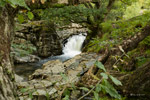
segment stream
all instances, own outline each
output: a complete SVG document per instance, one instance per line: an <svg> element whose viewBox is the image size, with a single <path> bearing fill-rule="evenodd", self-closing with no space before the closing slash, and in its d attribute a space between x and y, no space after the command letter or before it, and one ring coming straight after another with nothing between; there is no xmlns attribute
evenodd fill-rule
<svg viewBox="0 0 150 100"><path fill-rule="evenodd" d="M40 61L35 63L31 63L17 64L15 66L15 73L18 74L18 75L23 77L26 78L30 75L37 69L41 68L43 64L51 60L55 60L58 59L63 62L71 58L72 58L77 55L81 53L81 51L82 45L86 37L84 32L84 36L83 34L75 35L72 36L68 38L66 43L64 44L62 52L64 53L61 55L49 57Z"/></svg>

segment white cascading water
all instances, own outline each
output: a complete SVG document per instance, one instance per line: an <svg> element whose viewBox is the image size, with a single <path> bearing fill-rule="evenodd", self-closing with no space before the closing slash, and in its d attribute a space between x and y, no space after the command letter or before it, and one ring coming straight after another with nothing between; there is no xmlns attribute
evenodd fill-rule
<svg viewBox="0 0 150 100"><path fill-rule="evenodd" d="M18 73L21 73L22 76L22 68L24 69L23 71L24 73L28 73L28 74L40 67L46 62L51 60L55 60L58 59L63 62L81 53L81 51L82 45L86 37L87 36L85 36L81 34L77 35L74 35L71 37L67 39L67 43L64 45L62 53L63 51L63 54L62 55L54 56L48 58L40 61L37 63L28 63L26 66L26 63L23 67L22 65L17 67L16 67L18 71ZM19 71L20 69L20 72Z"/></svg>
<svg viewBox="0 0 150 100"><path fill-rule="evenodd" d="M63 54L59 56L57 56L59 60L60 59L62 61L64 61L73 57L81 53L81 51L82 45L86 37L87 36L85 36L81 34L77 35L74 35L71 37L67 39L67 42L63 48Z"/></svg>
<svg viewBox="0 0 150 100"><path fill-rule="evenodd" d="M86 37L85 35L87 34L81 35L83 34L78 34L80 35L74 35L71 37L67 39L67 42L64 46L62 52L64 53L61 55L50 57L47 59L40 61L40 63L44 63L50 60L54 60L58 59L62 61L65 61L81 53L81 51L82 45Z"/></svg>
<svg viewBox="0 0 150 100"><path fill-rule="evenodd" d="M61 56L68 56L72 58L73 57L81 53L81 51L82 45L86 37L84 35L80 34L79 35L75 35L69 38L68 41L63 48L63 55Z"/></svg>

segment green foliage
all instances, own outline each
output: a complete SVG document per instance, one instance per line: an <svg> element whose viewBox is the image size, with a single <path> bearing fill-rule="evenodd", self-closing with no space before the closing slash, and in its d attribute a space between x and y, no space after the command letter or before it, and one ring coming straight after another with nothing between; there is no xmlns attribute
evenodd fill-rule
<svg viewBox="0 0 150 100"><path fill-rule="evenodd" d="M125 12L123 17L126 19L128 19L132 18L136 16L138 16L142 14L144 14L144 12L145 12L149 9L150 1L148 0L136 0L138 1L134 2L129 6L127 8ZM144 9L143 10L143 8L144 8Z"/></svg>
<svg viewBox="0 0 150 100"><path fill-rule="evenodd" d="M71 100L69 99L70 93L71 93L69 89L68 88L66 89L65 90L63 93L64 98L61 100Z"/></svg>
<svg viewBox="0 0 150 100"><path fill-rule="evenodd" d="M120 86L122 85L121 82L107 72L104 66L101 62L96 61L95 66L97 66L102 72L100 74L102 77L101 83L98 82L94 87L94 89L92 85L91 89L92 87L91 91L89 88L85 87L70 88L66 88L64 92L63 91L63 96L62 100L70 100L71 91L76 91L77 89L82 90L86 92L92 91L89 93L93 94L93 100L103 100L101 96L100 98L100 93L108 94L112 97L117 99L121 99L121 97L118 93L116 89L108 82L108 80L112 80L112 81L115 85ZM66 75L61 73L62 78L65 80L67 80L67 76Z"/></svg>
<svg viewBox="0 0 150 100"><path fill-rule="evenodd" d="M122 16L126 19L129 19L136 16L140 15L141 7L142 5L140 4L142 3L136 2L131 5L132 6L127 7L126 11L124 12L124 16Z"/></svg>
<svg viewBox="0 0 150 100"><path fill-rule="evenodd" d="M112 80L114 84L118 86L123 84L119 81L119 80L114 77L110 75L109 76L111 80Z"/></svg>
<svg viewBox="0 0 150 100"><path fill-rule="evenodd" d="M97 37L92 39L89 43L87 47L89 49L86 51L90 52L94 52L92 51L97 52L98 52L102 49L106 48L107 47L112 47L114 43L115 45L116 41L113 41L109 40L110 35L107 33L105 33L102 38Z"/></svg>
<svg viewBox="0 0 150 100"><path fill-rule="evenodd" d="M94 100L100 100L99 94L98 93L94 91Z"/></svg>
<svg viewBox="0 0 150 100"><path fill-rule="evenodd" d="M86 91L86 92L90 90L89 89L85 87L80 87L79 89Z"/></svg>
<svg viewBox="0 0 150 100"><path fill-rule="evenodd" d="M33 99L33 94L32 96L33 92L37 91L33 89L32 90L28 88L21 88L19 91L22 93L28 93L28 97L31 99Z"/></svg>
<svg viewBox="0 0 150 100"><path fill-rule="evenodd" d="M69 95L65 95L65 97L61 100L70 100L69 97Z"/></svg>
<svg viewBox="0 0 150 100"><path fill-rule="evenodd" d="M99 84L97 84L96 87L95 91L98 93L101 91L102 91L101 85Z"/></svg>
<svg viewBox="0 0 150 100"><path fill-rule="evenodd" d="M101 69L105 72L106 72L106 70L104 66L101 62L98 61L95 63L97 67Z"/></svg>
<svg viewBox="0 0 150 100"><path fill-rule="evenodd" d="M122 2L119 0L118 1L114 1L116 2L114 3L112 8L113 8L109 13L107 16L107 20L110 21L118 20L122 19L122 17L124 13L124 12L126 9L126 5Z"/></svg>
<svg viewBox="0 0 150 100"><path fill-rule="evenodd" d="M107 32L111 32L113 30L112 23L108 21L108 22L101 23L101 27L103 32L106 33Z"/></svg>
<svg viewBox="0 0 150 100"><path fill-rule="evenodd" d="M26 88L21 88L20 91L22 93L24 93L28 91L28 89Z"/></svg>
<svg viewBox="0 0 150 100"><path fill-rule="evenodd" d="M24 21L24 16L22 14L18 14L17 18L18 16L18 21L21 23L25 22Z"/></svg>
<svg viewBox="0 0 150 100"><path fill-rule="evenodd" d="M27 20L33 20L34 18L34 14L30 11L27 12L27 10L23 11L22 11L17 14L17 21L18 19L19 23L24 23L29 21Z"/></svg>
<svg viewBox="0 0 150 100"><path fill-rule="evenodd" d="M4 7L6 3L5 0L1 0L0 3L0 7Z"/></svg>
<svg viewBox="0 0 150 100"><path fill-rule="evenodd" d="M111 75L107 73L105 67L104 69L104 65L100 62L97 61L95 65L103 71L105 71L99 74L102 76L102 83L96 85L96 90L95 88L94 94L95 100L100 100L98 99L99 97L98 93L101 91L105 92L103 93L107 93L112 97L113 97L117 99L121 99L121 97L113 86L114 85L111 85L108 81L108 77L111 79L114 84L118 86L121 85L122 85L121 82Z"/></svg>
<svg viewBox="0 0 150 100"><path fill-rule="evenodd" d="M29 19L31 20L35 17L34 16L32 12L28 12L27 14Z"/></svg>
<svg viewBox="0 0 150 100"><path fill-rule="evenodd" d="M143 65L147 62L150 61L150 58L146 58L143 56L138 56L140 57L136 57L136 65L137 67L141 67Z"/></svg>
<svg viewBox="0 0 150 100"><path fill-rule="evenodd" d="M150 36L146 37L141 43L140 41L140 45L141 45L145 46L150 47Z"/></svg>
<svg viewBox="0 0 150 100"><path fill-rule="evenodd" d="M16 8L16 6L21 6L27 8L29 11L29 8L26 4L24 0L1 0L0 3L0 7L4 7L5 5L5 4L9 3L12 7Z"/></svg>
<svg viewBox="0 0 150 100"><path fill-rule="evenodd" d="M44 12L43 9L34 9L32 12L34 16L35 19L37 20L41 20L41 16L42 17Z"/></svg>
<svg viewBox="0 0 150 100"><path fill-rule="evenodd" d="M65 4L54 4L53 3L52 8L61 8L65 6Z"/></svg>
<svg viewBox="0 0 150 100"><path fill-rule="evenodd" d="M116 90L107 80L103 80L103 84L101 86L102 90L107 93L112 97L116 98L117 99L121 99L121 97Z"/></svg>
<svg viewBox="0 0 150 100"><path fill-rule="evenodd" d="M66 22L64 23L77 22L75 23L87 22L87 17L91 17L92 19L92 16L99 16L103 15L106 11L107 10L101 9L89 8L85 7L82 3L81 5L73 6L66 6L62 8L49 8L45 10L43 16L42 15L43 19L51 20L55 20L55 23L59 23L60 24Z"/></svg>
<svg viewBox="0 0 150 100"><path fill-rule="evenodd" d="M65 74L61 73L60 72L61 77L65 80L67 80L67 76Z"/></svg>
<svg viewBox="0 0 150 100"><path fill-rule="evenodd" d="M100 73L100 74L104 79L108 79L108 75L105 73Z"/></svg>
<svg viewBox="0 0 150 100"><path fill-rule="evenodd" d="M102 38L97 37L92 39L89 43L87 47L89 52L91 51L98 52L103 49L107 47L109 47L109 48L122 43L122 39L123 40L127 38L135 35L136 33L140 32L142 28L143 28L149 23L150 19L150 14L148 11L147 13L142 15L129 20L124 20L112 22L108 21L108 22L101 23L102 29L105 34L104 34ZM150 40L148 36L143 42L143 44L147 45L148 47L149 43L149 39Z"/></svg>
<svg viewBox="0 0 150 100"><path fill-rule="evenodd" d="M13 5L11 6L16 6L17 5L27 8L29 11L29 9L24 0L8 0L9 3Z"/></svg>

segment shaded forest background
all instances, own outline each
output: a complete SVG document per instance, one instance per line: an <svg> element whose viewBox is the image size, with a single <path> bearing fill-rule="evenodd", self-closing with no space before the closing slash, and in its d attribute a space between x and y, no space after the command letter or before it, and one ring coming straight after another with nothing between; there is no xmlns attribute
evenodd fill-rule
<svg viewBox="0 0 150 100"><path fill-rule="evenodd" d="M90 69L81 76L81 81L76 84L76 87L81 87L82 85L82 90L88 93L95 100L100 100L101 96L105 100L113 98L120 99L126 99L126 97L134 95L136 97L148 97L144 100L147 100L150 96L150 81L149 83L150 76L150 40L150 23L149 25L150 17L150 0L57 0L59 1L51 0L1 0L0 3L0 85L0 100L14 100L18 98L14 74L13 66L13 62L11 58L11 49L21 48L23 51L19 52L19 55L22 56L30 54L38 54L39 47L37 48L38 45L36 43L38 35L36 35L36 39L26 37L26 30L30 32L31 28L27 26L23 31L19 26L29 24L37 27L33 28L41 27L42 25L46 25L55 27L68 25L71 23L76 23L88 29L87 33L87 37L84 44L82 51L90 53L93 52L97 54L102 56ZM66 90L62 90L62 95L58 99L69 100L70 96L70 91L73 92L72 87L68 86L64 86ZM15 33L21 31L25 37L19 37L29 41L22 43L15 43L14 41ZM79 97L78 100L83 99L86 93L84 95ZM97 85L92 88L87 86L91 85ZM43 30L47 31L47 27L39 30ZM33 23L39 21L44 24L35 23ZM46 99L50 99L49 94ZM48 56L47 53L44 57Z"/></svg>

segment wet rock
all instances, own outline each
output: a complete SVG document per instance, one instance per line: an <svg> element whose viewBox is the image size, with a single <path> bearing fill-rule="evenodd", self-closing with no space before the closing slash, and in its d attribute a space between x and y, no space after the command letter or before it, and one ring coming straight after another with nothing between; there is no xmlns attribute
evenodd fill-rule
<svg viewBox="0 0 150 100"><path fill-rule="evenodd" d="M71 36L73 35L77 35L81 33L83 34L87 33L88 29L80 25L75 23L71 23L70 25L62 26L63 27L58 27L56 30L57 33L60 38L60 42L61 40L63 42Z"/></svg>
<svg viewBox="0 0 150 100"><path fill-rule="evenodd" d="M28 55L23 57L15 55L13 57L14 63L29 63L36 62L40 61L40 58L34 55Z"/></svg>
<svg viewBox="0 0 150 100"><path fill-rule="evenodd" d="M58 60L48 61L47 63L43 64L43 69L39 69L34 72L30 77L31 81L33 79L50 79L52 82L52 77L57 77L62 75L59 74L63 73L67 75L68 80L66 82L74 79L75 81L76 77L78 79L77 75L83 72L84 71L85 71L93 65L94 65L94 64L96 60L95 60L97 56L96 54L87 54L81 53L83 54L78 55L71 59L65 62L62 62ZM61 79L62 78L57 78L56 80L55 78L55 81L60 81L58 80L57 79Z"/></svg>

